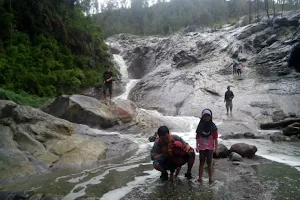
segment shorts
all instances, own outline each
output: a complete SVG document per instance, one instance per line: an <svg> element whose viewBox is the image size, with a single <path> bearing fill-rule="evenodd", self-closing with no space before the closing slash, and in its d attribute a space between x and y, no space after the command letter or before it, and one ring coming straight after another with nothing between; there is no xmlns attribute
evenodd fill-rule
<svg viewBox="0 0 300 200"><path fill-rule="evenodd" d="M227 110L228 108L232 109L233 106L232 101L233 100L227 100L226 102L226 106Z"/></svg>
<svg viewBox="0 0 300 200"><path fill-rule="evenodd" d="M106 90L108 89L109 90L109 94L112 94L112 83L104 83L103 89L103 93L106 94Z"/></svg>
<svg viewBox="0 0 300 200"><path fill-rule="evenodd" d="M200 162L204 162L206 161L207 163L211 163L213 158L213 150L200 150L199 158Z"/></svg>
<svg viewBox="0 0 300 200"><path fill-rule="evenodd" d="M179 161L180 165L178 165L174 163L169 162L167 159L159 160L153 160L153 164L156 164L154 163L158 162L160 166L166 170L171 170L169 171L174 172L177 168L182 166L188 162L188 158L190 157L187 156L183 156L182 158L181 156L180 163Z"/></svg>

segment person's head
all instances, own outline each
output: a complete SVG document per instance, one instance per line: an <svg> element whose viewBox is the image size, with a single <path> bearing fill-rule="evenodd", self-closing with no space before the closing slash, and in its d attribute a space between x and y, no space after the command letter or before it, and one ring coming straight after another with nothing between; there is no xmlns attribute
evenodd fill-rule
<svg viewBox="0 0 300 200"><path fill-rule="evenodd" d="M213 121L212 120L212 111L209 109L204 109L202 112L202 114L201 119L205 122Z"/></svg>
<svg viewBox="0 0 300 200"><path fill-rule="evenodd" d="M227 90L230 91L230 86L229 87L228 85Z"/></svg>
<svg viewBox="0 0 300 200"><path fill-rule="evenodd" d="M108 66L106 66L105 69L106 72L110 72L110 67Z"/></svg>
<svg viewBox="0 0 300 200"><path fill-rule="evenodd" d="M161 126L160 128L159 126L157 133L159 137L161 142L165 144L167 144L169 141L169 132L170 134L168 127L166 126Z"/></svg>

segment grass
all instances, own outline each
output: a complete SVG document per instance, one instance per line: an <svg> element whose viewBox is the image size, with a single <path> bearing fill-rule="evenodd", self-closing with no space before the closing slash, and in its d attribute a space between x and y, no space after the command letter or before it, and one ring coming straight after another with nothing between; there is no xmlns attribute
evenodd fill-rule
<svg viewBox="0 0 300 200"><path fill-rule="evenodd" d="M34 107L39 107L45 103L51 98L48 97L43 97L43 98L33 95L28 94L24 92L18 93L13 92L2 88L0 88L0 99L5 100L10 100L18 104L26 105Z"/></svg>

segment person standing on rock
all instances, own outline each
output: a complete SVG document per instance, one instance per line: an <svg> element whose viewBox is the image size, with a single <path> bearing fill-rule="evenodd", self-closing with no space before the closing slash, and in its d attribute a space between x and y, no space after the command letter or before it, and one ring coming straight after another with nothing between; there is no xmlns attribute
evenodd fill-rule
<svg viewBox="0 0 300 200"><path fill-rule="evenodd" d="M103 74L104 85L103 86L103 92L104 100L106 100L106 92L107 88L109 90L110 100L112 97L112 85L113 73L111 71L109 66L104 67L106 68L104 73Z"/></svg>
<svg viewBox="0 0 300 200"><path fill-rule="evenodd" d="M152 148L151 153L151 159L153 160L153 164L154 168L162 173L160 177L162 181L168 180L168 174L167 170L170 170L170 180L173 181L174 179L174 173L176 169L175 178L176 178L180 172L181 166L187 163L188 165L187 173L185 173L185 177L188 179L192 178L191 170L193 166L195 158L195 154L194 149L190 147L188 143L187 143L180 137L176 135L172 135L169 130L167 126L160 126L157 132L158 137L155 142ZM180 147L184 148L184 153L180 153L176 156L180 156L181 162L177 164L178 157L174 163L174 156L173 151L175 147Z"/></svg>
<svg viewBox="0 0 300 200"><path fill-rule="evenodd" d="M233 74L234 76L237 72L237 69L238 63L236 59L233 59L233 60L229 67L233 66Z"/></svg>
<svg viewBox="0 0 300 200"><path fill-rule="evenodd" d="M196 151L200 153L199 160L200 160L199 171L199 176L198 180L201 184L202 182L203 173L204 167L205 161L206 161L208 168L209 179L209 183L210 185L213 181L212 176L213 172L212 165L213 153L215 152L216 156L218 156L218 130L215 124L213 123L212 118L212 111L209 109L204 109L202 112L201 116L202 116L197 128L196 133Z"/></svg>
<svg viewBox="0 0 300 200"><path fill-rule="evenodd" d="M242 63L238 63L236 68L237 70L237 75L240 76L241 76L242 72L243 63L242 65Z"/></svg>
<svg viewBox="0 0 300 200"><path fill-rule="evenodd" d="M230 89L230 85L229 87L228 85L227 90L225 94L224 102L226 102L226 106L227 114L228 116L229 109L232 116L232 107L233 109L232 99L234 98L234 94L233 93Z"/></svg>

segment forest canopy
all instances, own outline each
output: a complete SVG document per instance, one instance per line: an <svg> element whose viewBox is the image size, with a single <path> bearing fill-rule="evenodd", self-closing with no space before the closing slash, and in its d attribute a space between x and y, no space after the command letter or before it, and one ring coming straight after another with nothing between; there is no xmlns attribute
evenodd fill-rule
<svg viewBox="0 0 300 200"><path fill-rule="evenodd" d="M43 97L50 97L62 94L67 94L72 93L81 88L97 84L102 80L102 74L105 65L110 64L110 57L107 52L108 48L104 43L103 32L91 16L85 13L91 9L91 0L4 0L0 0L0 83L1 91L11 91L22 94L26 93Z"/></svg>
<svg viewBox="0 0 300 200"><path fill-rule="evenodd" d="M236 22L239 18L246 15L245 23L253 22L258 20L263 16L267 16L271 17L276 13L278 14L284 10L299 9L299 0L102 0L100 13L96 15L97 21L103 29L106 37L119 33L128 33L142 35L165 34L169 34L179 30L185 28L189 25L208 26L216 26L228 23Z"/></svg>

